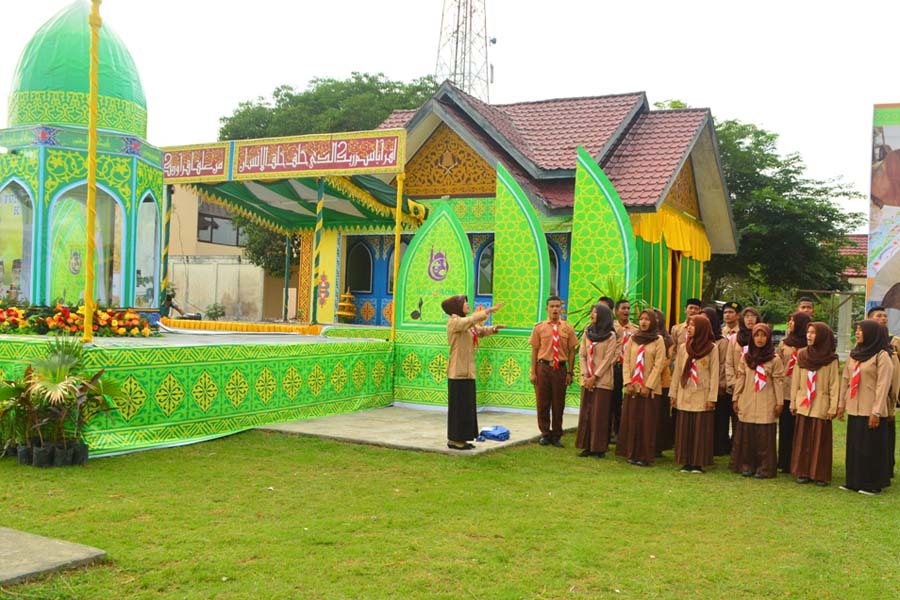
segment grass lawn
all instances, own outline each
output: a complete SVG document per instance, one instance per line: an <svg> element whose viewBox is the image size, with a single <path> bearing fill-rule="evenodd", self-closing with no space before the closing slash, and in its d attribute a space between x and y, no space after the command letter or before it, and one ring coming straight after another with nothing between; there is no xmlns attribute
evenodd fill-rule
<svg viewBox="0 0 900 600"><path fill-rule="evenodd" d="M577 459L570 435L563 450L533 444L472 458L394 450L252 431L204 444L91 461L87 468L40 470L16 466L11 458L0 461L0 525L106 549L109 562L1 590L0 598L83 599L406 598L900 598L900 484L875 498L842 491L844 424L836 424L835 480L829 488L796 485L787 475L768 481L749 480L728 472L721 457L718 467L703 476L677 473L670 454L651 469L633 468L620 459Z"/></svg>

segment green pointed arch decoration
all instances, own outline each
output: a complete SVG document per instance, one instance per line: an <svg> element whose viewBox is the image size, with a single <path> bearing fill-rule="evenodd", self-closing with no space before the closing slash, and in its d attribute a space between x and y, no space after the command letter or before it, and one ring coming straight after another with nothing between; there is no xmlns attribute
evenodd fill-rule
<svg viewBox="0 0 900 600"><path fill-rule="evenodd" d="M546 299L549 293L550 265L546 238L533 206L520 186L502 165L498 164L495 209L495 245L493 269L493 301L505 303L502 313L498 313L498 321L514 328L529 328L546 317Z"/></svg>
<svg viewBox="0 0 900 600"><path fill-rule="evenodd" d="M629 217L616 190L606 175L589 154L580 145L577 150L577 161L571 246L570 281L570 307L588 306L597 300L597 290L591 285L592 281L602 287L609 276L620 276L625 290L633 290L637 282L638 260L635 238Z"/></svg>
<svg viewBox="0 0 900 600"><path fill-rule="evenodd" d="M474 261L470 245L464 229L448 203L439 203L434 205L424 225L416 234L403 256L398 277L399 282L397 298L397 328L446 328L447 318L440 306L442 301L451 295L466 294L474 302Z"/></svg>

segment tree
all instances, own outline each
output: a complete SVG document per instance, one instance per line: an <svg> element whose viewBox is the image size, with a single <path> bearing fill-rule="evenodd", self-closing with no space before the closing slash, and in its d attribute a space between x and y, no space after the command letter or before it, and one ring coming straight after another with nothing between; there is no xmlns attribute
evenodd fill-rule
<svg viewBox="0 0 900 600"><path fill-rule="evenodd" d="M396 109L417 109L429 100L438 87L431 75L415 79L409 83L388 80L383 73L371 74L354 72L349 79L316 78L310 81L305 91L297 92L291 86L283 85L274 90L271 101L262 97L252 101L241 102L232 115L220 118L219 140L246 139L374 129ZM235 219L240 227L242 238L246 239L245 254L252 263L262 267L273 276L284 275L285 236L264 229L245 219ZM299 237L291 236L291 264L295 265L299 257Z"/></svg>

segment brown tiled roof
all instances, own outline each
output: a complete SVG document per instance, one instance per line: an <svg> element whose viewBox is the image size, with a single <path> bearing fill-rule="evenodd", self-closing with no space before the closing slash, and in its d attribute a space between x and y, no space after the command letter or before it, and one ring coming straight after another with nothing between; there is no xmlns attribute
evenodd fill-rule
<svg viewBox="0 0 900 600"><path fill-rule="evenodd" d="M386 120L379 125L377 129L387 129L402 128L406 126L406 125L418 111L417 109L398 109L400 110L395 110L388 116Z"/></svg>
<svg viewBox="0 0 900 600"><path fill-rule="evenodd" d="M706 109L682 109L677 110L652 111L641 114L605 164L601 165L615 187L626 207L655 206L671 178L675 176L679 165L709 114Z"/></svg>
<svg viewBox="0 0 900 600"><path fill-rule="evenodd" d="M866 277L866 269L865 265L867 260L868 244L868 234L852 234L846 236L847 240L846 244L840 248L839 252L841 256L857 256L861 258L861 269L852 267L846 268L842 275L845 277Z"/></svg>

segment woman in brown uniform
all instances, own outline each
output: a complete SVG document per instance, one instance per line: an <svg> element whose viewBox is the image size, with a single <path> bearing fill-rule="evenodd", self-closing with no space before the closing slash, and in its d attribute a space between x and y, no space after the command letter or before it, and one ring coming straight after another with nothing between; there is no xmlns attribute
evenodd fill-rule
<svg viewBox="0 0 900 600"><path fill-rule="evenodd" d="M618 357L618 342L614 331L612 311L602 302L593 307L590 314L590 324L585 330L579 349L579 358L582 390L578 427L575 446L583 451L577 456L603 458L608 449L610 425L609 420L613 389L613 367Z"/></svg>
<svg viewBox="0 0 900 600"><path fill-rule="evenodd" d="M674 359L677 342L665 327L665 315L658 309L654 309L657 320L659 334L664 341L666 352L666 359L661 375L661 382L662 392L655 400L657 404L658 418L656 440L656 458L662 457L662 452L674 448L674 424L669 393L671 385L671 364Z"/></svg>
<svg viewBox="0 0 900 600"><path fill-rule="evenodd" d="M780 358L775 351L772 341L772 330L765 323L758 323L752 327L752 341L740 362L734 392L734 408L740 422L740 435L736 437L731 456L731 469L747 477L762 479L775 477L777 473L776 440L776 422L783 408L783 384L784 370Z"/></svg>
<svg viewBox="0 0 900 600"><path fill-rule="evenodd" d="M447 326L447 332L449 345L448 376L448 448L455 450L468 450L475 447L468 442L479 435L476 410L476 386L475 353L479 338L497 333L504 325L482 326L488 317L502 307L502 302L485 310L478 310L468 317L469 303L466 295L455 295L442 302L442 309L450 316Z"/></svg>
<svg viewBox="0 0 900 600"><path fill-rule="evenodd" d="M893 374L893 365L889 354L884 350L886 329L875 321L866 319L858 324L856 330L857 345L851 352L842 375L840 402L848 417L846 448L846 483L841 488L869 495L878 494L889 482L887 475L887 426L884 417Z"/></svg>
<svg viewBox="0 0 900 600"><path fill-rule="evenodd" d="M796 478L797 483L804 484L814 480L817 486L826 486L832 479L832 421L839 413L840 372L838 356L834 350L836 345L833 330L823 322L813 322L807 326L807 346L799 351L795 367L791 377L791 397L790 410L796 417L791 465L791 472Z"/></svg>
<svg viewBox="0 0 900 600"><path fill-rule="evenodd" d="M703 468L713 464L713 423L715 407L719 391L720 365L720 353L714 339L713 329L708 318L702 314L690 317L687 324L687 342L677 350L671 393L673 408L677 409L675 440L675 462L683 465L681 472L704 473Z"/></svg>
<svg viewBox="0 0 900 600"><path fill-rule="evenodd" d="M794 408L791 403L792 395L792 375L795 370L799 351L807 347L807 329L811 319L809 313L797 311L789 316L787 335L780 343L777 350L785 369L784 384L784 408L779 419L778 428L778 468L783 472L790 472L795 423Z"/></svg>
<svg viewBox="0 0 900 600"><path fill-rule="evenodd" d="M622 421L617 444L616 455L627 457L630 464L641 466L648 466L652 464L655 456L656 434L658 414L654 397L662 393L661 375L665 362L665 345L663 339L659 336L655 313L651 310L643 310L639 317L639 331L630 337L626 345L623 369L625 381Z"/></svg>
<svg viewBox="0 0 900 600"><path fill-rule="evenodd" d="M761 319L760 313L754 307L746 307L741 312L739 319L739 329L726 354L726 385L732 394L732 401L735 397L734 390L737 382L737 378L742 372L740 364L744 355L752 345L752 329ZM714 452L716 456L731 454L732 447L740 436L740 420L736 418L733 407L733 402L719 403L716 407L714 442Z"/></svg>

